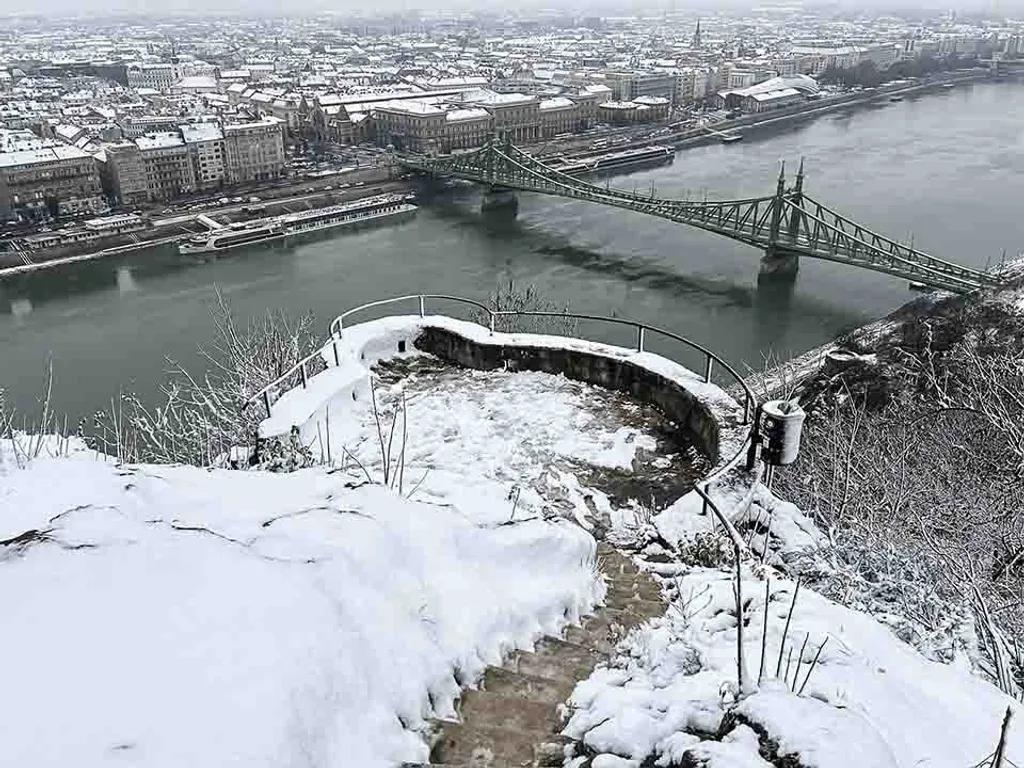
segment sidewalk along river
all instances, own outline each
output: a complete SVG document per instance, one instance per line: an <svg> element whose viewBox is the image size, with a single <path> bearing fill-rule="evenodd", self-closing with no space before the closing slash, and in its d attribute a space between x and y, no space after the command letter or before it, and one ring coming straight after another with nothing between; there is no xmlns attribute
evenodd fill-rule
<svg viewBox="0 0 1024 768"><path fill-rule="evenodd" d="M912 298L904 281L847 266L803 259L797 281L788 289L757 289L758 252L735 242L655 218L566 199L523 194L517 220L481 216L478 189L462 188L421 208L416 218L403 224L278 247L256 247L206 264L181 258L172 248L154 249L0 282L0 386L19 410L33 410L51 358L54 372L53 406L77 419L107 406L120 389L134 389L154 403L169 357L193 367L200 365L195 346L212 342L214 327L206 308L219 286L243 321L272 309L314 314L321 330L339 312L366 301L404 293L451 293L482 299L501 282L534 283L547 298L581 312L632 317L673 330L714 349L736 365L759 367L767 351L795 355L879 316ZM679 154L674 165L609 179L614 186L668 196L742 197L772 193L782 159L792 173L802 156L806 160L806 193L867 226L938 256L981 267L1024 249L1024 221L1016 209L1024 193L1024 86L1012 83L977 83L866 107L855 106L810 120L764 127L737 144L698 147Z"/></svg>

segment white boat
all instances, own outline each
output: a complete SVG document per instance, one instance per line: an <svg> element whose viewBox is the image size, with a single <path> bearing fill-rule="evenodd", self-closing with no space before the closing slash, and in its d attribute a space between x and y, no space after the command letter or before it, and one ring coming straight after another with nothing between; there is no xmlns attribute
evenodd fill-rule
<svg viewBox="0 0 1024 768"><path fill-rule="evenodd" d="M226 227L201 235L194 236L179 245L179 252L184 255L206 253L228 250L254 244L281 239L286 235L285 228L276 222L258 223L241 227L235 226Z"/></svg>
<svg viewBox="0 0 1024 768"><path fill-rule="evenodd" d="M405 195L383 195L349 203L242 224L236 224L202 235L195 236L178 246L180 254L202 254L278 240L305 233L345 227L354 227L366 223L373 223L412 215L417 209Z"/></svg>

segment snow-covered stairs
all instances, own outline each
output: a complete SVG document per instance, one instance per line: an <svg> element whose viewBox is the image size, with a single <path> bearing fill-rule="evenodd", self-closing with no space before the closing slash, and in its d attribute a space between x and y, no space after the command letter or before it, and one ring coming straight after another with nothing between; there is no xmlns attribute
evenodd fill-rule
<svg viewBox="0 0 1024 768"><path fill-rule="evenodd" d="M596 666L609 658L616 642L634 627L651 617L662 615L666 607L657 584L630 559L606 543L598 545L598 564L609 585L604 606L577 626L569 626L561 638L543 637L532 652L516 651L499 667L487 668L479 689L466 691L458 704L460 722L439 721L431 752L431 765L449 768L534 768L563 765L565 747L570 741L559 734L563 726L562 707L578 681L585 679Z"/></svg>

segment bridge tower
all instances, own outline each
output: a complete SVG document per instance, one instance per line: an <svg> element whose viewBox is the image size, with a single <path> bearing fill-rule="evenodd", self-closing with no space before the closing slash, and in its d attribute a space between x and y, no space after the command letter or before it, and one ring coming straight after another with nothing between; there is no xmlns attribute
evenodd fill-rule
<svg viewBox="0 0 1024 768"><path fill-rule="evenodd" d="M769 233L769 244L762 259L758 278L759 282L780 278L793 279L799 270L799 258L797 254L785 249L785 242L797 233L794 227L799 227L800 221L797 213L786 223L785 235L782 229L786 213L785 166L784 161L778 179L776 193L773 199ZM797 188L802 197L803 170L802 165L797 178Z"/></svg>
<svg viewBox="0 0 1024 768"><path fill-rule="evenodd" d="M518 196L514 189L502 186L493 182L497 171L494 163L502 161L497 152L497 138L493 138L490 143L486 157L486 166L485 175L487 179L487 183L484 189L481 204L481 212L498 212L512 217L516 216L518 209ZM507 154L511 148L511 134L506 132L504 136L504 146Z"/></svg>

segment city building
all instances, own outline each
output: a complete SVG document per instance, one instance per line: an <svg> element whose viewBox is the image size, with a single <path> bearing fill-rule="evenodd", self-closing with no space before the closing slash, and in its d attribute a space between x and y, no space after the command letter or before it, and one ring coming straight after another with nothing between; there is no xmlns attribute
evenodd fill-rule
<svg viewBox="0 0 1024 768"><path fill-rule="evenodd" d="M283 122L277 118L265 117L258 121L223 125L226 182L230 184L237 184L273 180L283 176L285 165Z"/></svg>
<svg viewBox="0 0 1024 768"><path fill-rule="evenodd" d="M149 134L136 139L135 143L140 151L150 200L169 200L195 191L197 187L191 158L187 147L179 131L173 132Z"/></svg>
<svg viewBox="0 0 1024 768"><path fill-rule="evenodd" d="M776 77L746 88L721 91L716 96L717 105L726 108L738 108L745 112L761 112L793 105L819 92L820 88L816 80L806 75L795 75L786 77Z"/></svg>
<svg viewBox="0 0 1024 768"><path fill-rule="evenodd" d="M224 185L226 178L226 166L224 132L219 124L211 122L181 125L180 130L192 164L193 174L197 188L203 190L219 188Z"/></svg>
<svg viewBox="0 0 1024 768"><path fill-rule="evenodd" d="M494 133L517 144L533 142L540 137L541 129L540 100L535 96L516 93L498 93L482 89L463 94L462 103L482 107L492 115Z"/></svg>
<svg viewBox="0 0 1024 768"><path fill-rule="evenodd" d="M182 79L183 75L182 67L178 64L160 62L162 63L134 63L128 66L126 73L128 85L132 89L149 88L160 90L169 89L172 85Z"/></svg>
<svg viewBox="0 0 1024 768"><path fill-rule="evenodd" d="M150 200L149 186L141 151L135 141L125 140L104 145L103 149L99 156L102 182L105 192L114 204L132 207L146 203Z"/></svg>
<svg viewBox="0 0 1024 768"><path fill-rule="evenodd" d="M541 122L541 138L551 138L558 135L578 132L581 128L582 121L580 104L570 98L561 96L543 100L539 102L539 110Z"/></svg>
<svg viewBox="0 0 1024 768"><path fill-rule="evenodd" d="M618 101L606 102L598 106L598 120L615 125L632 123L647 122L663 119L667 117L670 106L669 100L662 97L640 97L633 101Z"/></svg>
<svg viewBox="0 0 1024 768"><path fill-rule="evenodd" d="M652 96L666 98L670 103L674 101L678 87L676 75L670 72L607 71L603 75L603 82L611 88L613 101L630 101L642 96Z"/></svg>
<svg viewBox="0 0 1024 768"><path fill-rule="evenodd" d="M0 218L8 219L16 216L39 218L99 211L103 206L99 176L94 157L74 146L58 145L0 153Z"/></svg>

